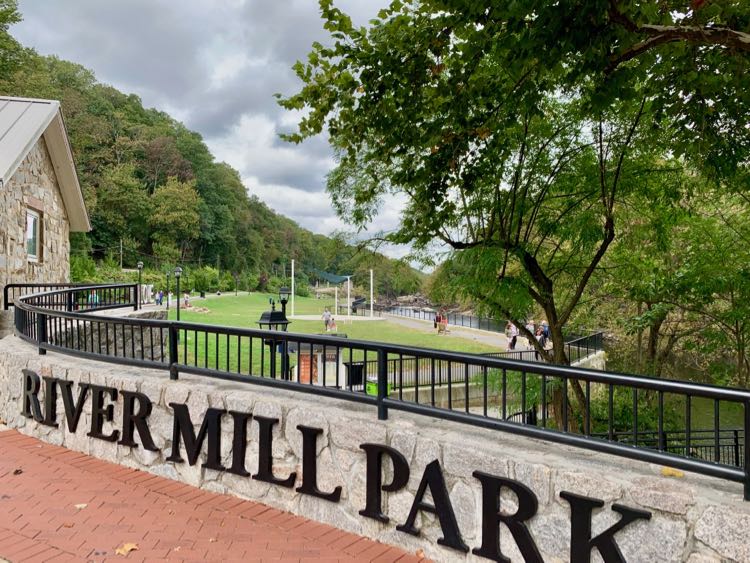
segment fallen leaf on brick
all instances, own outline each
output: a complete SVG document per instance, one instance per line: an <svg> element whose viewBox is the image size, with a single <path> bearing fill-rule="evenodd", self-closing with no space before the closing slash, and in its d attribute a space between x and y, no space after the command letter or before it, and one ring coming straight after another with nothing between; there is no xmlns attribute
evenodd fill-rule
<svg viewBox="0 0 750 563"><path fill-rule="evenodd" d="M81 510L87 507L88 505L85 503L80 503L82 504L78 504L74 505L74 508L78 510Z"/></svg>
<svg viewBox="0 0 750 563"><path fill-rule="evenodd" d="M209 538L209 542L212 543L216 542L217 541L216 538Z"/></svg>
<svg viewBox="0 0 750 563"><path fill-rule="evenodd" d="M422 549L418 549L415 554L416 556L417 557L421 559L425 557L425 554L423 550Z"/></svg>
<svg viewBox="0 0 750 563"><path fill-rule="evenodd" d="M131 551L138 550L138 545L134 543L124 543L116 549L115 552L118 555L127 556Z"/></svg>
<svg viewBox="0 0 750 563"><path fill-rule="evenodd" d="M666 477L680 478L684 477L684 473L682 471L669 467L662 467L661 474Z"/></svg>
<svg viewBox="0 0 750 563"><path fill-rule="evenodd" d="M173 548L173 551L177 552L181 550L181 546L177 546Z"/></svg>
<svg viewBox="0 0 750 563"><path fill-rule="evenodd" d="M66 528L71 528L75 525L73 523L67 522L63 522L62 526Z"/></svg>
<svg viewBox="0 0 750 563"><path fill-rule="evenodd" d="M13 475L19 475L23 473L23 470L21 469L16 469L15 471L14 469Z"/></svg>

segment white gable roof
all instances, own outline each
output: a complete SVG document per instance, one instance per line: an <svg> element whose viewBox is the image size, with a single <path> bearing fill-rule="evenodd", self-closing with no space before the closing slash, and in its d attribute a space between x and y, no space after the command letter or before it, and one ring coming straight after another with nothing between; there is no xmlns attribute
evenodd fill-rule
<svg viewBox="0 0 750 563"><path fill-rule="evenodd" d="M14 98L0 96L0 190L4 187L40 138L44 137L55 171L68 217L71 231L90 231L91 227L85 206L60 108L59 102L52 100L45 100Z"/></svg>

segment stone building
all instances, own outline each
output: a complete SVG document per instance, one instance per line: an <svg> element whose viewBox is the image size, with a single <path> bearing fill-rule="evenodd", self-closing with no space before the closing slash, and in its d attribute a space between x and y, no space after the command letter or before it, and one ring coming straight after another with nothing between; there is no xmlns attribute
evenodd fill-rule
<svg viewBox="0 0 750 563"><path fill-rule="evenodd" d="M91 228L58 101L0 97L0 289L11 283L56 283L69 281L69 232L88 232Z"/></svg>

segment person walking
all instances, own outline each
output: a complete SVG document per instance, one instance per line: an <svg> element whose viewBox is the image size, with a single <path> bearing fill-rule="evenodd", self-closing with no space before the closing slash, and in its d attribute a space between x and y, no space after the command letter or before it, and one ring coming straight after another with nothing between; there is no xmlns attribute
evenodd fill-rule
<svg viewBox="0 0 750 563"><path fill-rule="evenodd" d="M331 312L330 311L328 307L326 307L322 315L322 319L324 320L324 328L326 332L330 332L330 326L332 318Z"/></svg>
<svg viewBox="0 0 750 563"><path fill-rule="evenodd" d="M508 340L508 350L511 351L515 350L516 345L518 336L518 330L516 326L510 321L507 322L506 329Z"/></svg>
<svg viewBox="0 0 750 563"><path fill-rule="evenodd" d="M543 327L539 326L536 330L535 337L539 344L542 349L546 349L547 339L543 331ZM538 350L535 350L535 358L538 362L540 356Z"/></svg>

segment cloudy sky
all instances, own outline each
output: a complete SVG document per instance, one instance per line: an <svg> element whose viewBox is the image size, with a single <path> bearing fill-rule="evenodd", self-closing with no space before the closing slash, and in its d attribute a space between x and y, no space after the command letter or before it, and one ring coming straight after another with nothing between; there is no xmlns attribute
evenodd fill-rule
<svg viewBox="0 0 750 563"><path fill-rule="evenodd" d="M334 164L326 139L316 138L294 146L279 140L278 134L292 129L296 118L276 104L273 93L291 94L301 87L290 68L297 60L304 59L313 41L326 42L316 0L53 0L19 0L19 8L25 20L11 29L16 39L44 54L54 54L92 69L100 81L141 97L145 105L165 111L202 134L214 155L240 171L246 187L273 208L313 231L324 234L347 227L332 210L325 188L325 176ZM352 16L355 24L365 24L388 0L337 0L336 5ZM397 225L400 205L394 201L385 205L372 231L391 230ZM404 254L404 249L392 248L387 252L395 256Z"/></svg>

